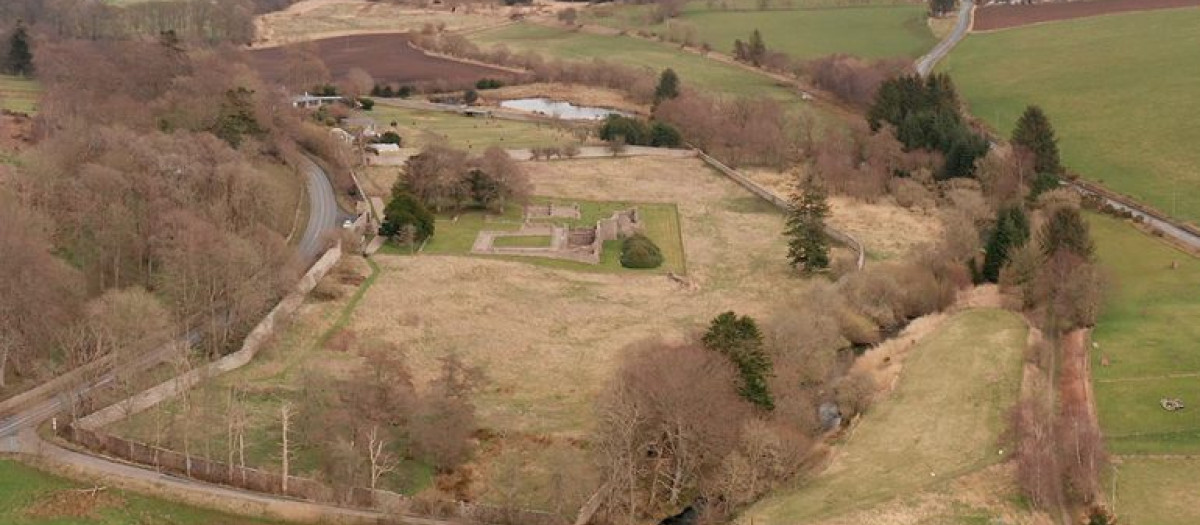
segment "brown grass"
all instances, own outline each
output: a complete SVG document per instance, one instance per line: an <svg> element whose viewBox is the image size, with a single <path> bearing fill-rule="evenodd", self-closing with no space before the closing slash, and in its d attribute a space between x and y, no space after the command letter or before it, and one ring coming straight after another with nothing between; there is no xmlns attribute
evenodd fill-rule
<svg viewBox="0 0 1200 525"><path fill-rule="evenodd" d="M870 509L854 512L832 519L814 522L818 525L912 525L962 523L1002 523L1014 525L1050 525L1054 523L1048 516L1025 509L1015 503L1018 490L1014 482L1014 469L1011 463L990 466L978 472L957 478L945 486L927 490Z"/></svg>
<svg viewBox="0 0 1200 525"><path fill-rule="evenodd" d="M115 507L121 507L125 505L124 499L100 486L97 490L87 489L78 490L74 489L67 489L44 493L26 507L25 512L29 517L44 519L87 518L97 518L100 511Z"/></svg>
<svg viewBox="0 0 1200 525"><path fill-rule="evenodd" d="M781 238L782 216L766 207L744 211L752 196L694 160L635 158L526 163L536 194L568 198L678 203L690 273L700 288L689 292L664 276L604 275L557 270L520 263L457 257L380 257L384 274L366 297L351 322L352 329L406 345L418 376L430 373L435 358L453 350L486 369L490 388L478 399L484 424L498 431L579 435L588 429L591 403L628 343L660 335L674 340L688 336L720 312L731 309L763 318L808 283L793 276L786 266ZM421 322L403 327L395 319L416 315Z"/></svg>
<svg viewBox="0 0 1200 525"><path fill-rule="evenodd" d="M903 258L924 246L932 245L941 238L944 227L941 219L937 212L928 213L899 206L888 197L875 203L868 203L849 198L836 196L829 199L832 214L828 221L830 225L851 235L863 243L870 257L881 259ZM753 180L778 195L785 198L792 193L798 173L759 169L740 170Z"/></svg>
<svg viewBox="0 0 1200 525"><path fill-rule="evenodd" d="M471 12L464 8L451 13L448 9L420 9L408 6L383 2L369 2L365 0L306 0L293 5L286 10L262 15L256 18L256 38L255 47L268 47L323 38L371 33L419 32L426 24L443 25L447 31L470 31L494 26L507 21L507 10Z"/></svg>

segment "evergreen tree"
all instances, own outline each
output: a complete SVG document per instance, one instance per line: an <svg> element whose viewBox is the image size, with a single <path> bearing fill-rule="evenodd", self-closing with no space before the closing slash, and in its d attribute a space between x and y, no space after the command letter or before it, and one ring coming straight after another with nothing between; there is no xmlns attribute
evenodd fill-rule
<svg viewBox="0 0 1200 525"><path fill-rule="evenodd" d="M1028 218L1022 209L1016 205L1002 209L998 212L996 225L992 231L985 248L985 254L981 277L990 282L998 282L1001 269L1006 265L1013 253L1029 239L1030 227Z"/></svg>
<svg viewBox="0 0 1200 525"><path fill-rule="evenodd" d="M1046 115L1039 106L1032 105L1027 107L1025 111L1019 119L1012 135L1012 142L1017 145L1025 147L1033 153L1035 161L1035 169L1036 173L1059 174L1064 170L1061 165L1055 132Z"/></svg>
<svg viewBox="0 0 1200 525"><path fill-rule="evenodd" d="M820 182L810 177L801 189L794 194L789 209L785 234L789 239L788 257L792 265L801 269L808 274L826 269L829 265L829 242L825 229L824 220L829 214L826 191Z"/></svg>
<svg viewBox="0 0 1200 525"><path fill-rule="evenodd" d="M755 29L752 33L747 50L749 61L755 66L760 66L766 55L766 46L762 36L759 30Z"/></svg>
<svg viewBox="0 0 1200 525"><path fill-rule="evenodd" d="M712 321L708 330L701 340L707 348L725 354L738 369L743 383L739 386L739 394L748 401L765 410L774 410L773 398L767 384L772 368L772 364L763 347L763 339L755 321L748 316L738 317L734 312L730 311L721 314Z"/></svg>
<svg viewBox="0 0 1200 525"><path fill-rule="evenodd" d="M377 234L387 237L397 237L408 233L411 237L410 242L421 242L434 234L434 218L432 214L416 197L411 194L402 182L397 182L392 191L392 198L385 208L384 213L385 217Z"/></svg>
<svg viewBox="0 0 1200 525"><path fill-rule="evenodd" d="M673 99L679 97L679 79L676 73L671 68L667 68L661 74L659 83L654 94L654 106L665 100Z"/></svg>
<svg viewBox="0 0 1200 525"><path fill-rule="evenodd" d="M33 61L33 57L30 49L29 40L26 28L22 22L18 23L10 39L9 53L7 67L9 73L15 75L28 76L32 75L34 70Z"/></svg>
<svg viewBox="0 0 1200 525"><path fill-rule="evenodd" d="M1089 228L1078 209L1064 206L1057 209L1042 228L1040 237L1042 252L1045 256L1049 257L1059 250L1067 250L1085 259L1091 259L1094 253L1094 246L1090 236Z"/></svg>
<svg viewBox="0 0 1200 525"><path fill-rule="evenodd" d="M649 131L649 141L651 146L656 147L677 147L681 145L682 141L682 137L679 131L674 127L662 122L654 122Z"/></svg>

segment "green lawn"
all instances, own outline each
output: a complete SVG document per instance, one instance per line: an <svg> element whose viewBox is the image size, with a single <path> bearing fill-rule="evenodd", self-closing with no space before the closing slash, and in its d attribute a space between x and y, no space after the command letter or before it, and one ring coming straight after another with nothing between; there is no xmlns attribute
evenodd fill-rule
<svg viewBox="0 0 1200 525"><path fill-rule="evenodd" d="M551 237L543 235L529 235L525 236L508 236L496 237L493 241L493 246L498 247L515 247L519 248L523 247L540 248L549 247L551 243Z"/></svg>
<svg viewBox="0 0 1200 525"><path fill-rule="evenodd" d="M1093 377L1101 423L1113 453L1200 453L1200 410L1200 381L1200 322L1200 261L1118 220L1106 216L1090 215L1090 221L1100 262L1112 280L1104 311L1093 334L1099 348L1093 351ZM1169 413L1159 408L1160 397L1180 397L1189 405L1185 411ZM1172 378L1165 376L1194 373L1198 377ZM1110 366L1101 366L1102 357L1109 358ZM1179 268L1169 269L1173 261Z"/></svg>
<svg viewBox="0 0 1200 525"><path fill-rule="evenodd" d="M838 53L846 53L869 58L901 57L916 58L932 48L937 43L926 23L927 10L923 5L879 7L730 12L717 10L700 10L688 12L675 19L677 23L688 24L696 27L698 42L707 42L717 51L730 55L736 38L747 42L753 30L759 29L769 49L786 53L796 58L807 59ZM661 24L643 28L662 35L667 32L667 24Z"/></svg>
<svg viewBox="0 0 1200 525"><path fill-rule="evenodd" d="M674 204L603 201L570 200L535 196L531 202L540 203L579 204L581 219L554 218L554 224L567 224L571 226L594 226L597 220L611 216L614 212L637 207L644 225L644 233L660 247L664 257L664 263L660 268L649 270L623 268L619 262L620 241L608 241L604 243L600 264L595 265L567 260L520 256L486 256L559 268L580 271L618 272L664 272L686 273L686 256L683 249L678 210ZM509 205L502 215L488 214L478 210L438 217L435 227L435 234L427 242L421 253L443 255L469 255L479 231L484 230L510 231L519 229L522 223L522 209L516 205ZM524 236L514 238L508 246L531 246L529 239L545 240L545 237ZM390 254L408 254L408 249L390 243L381 253ZM548 245L547 241L537 245Z"/></svg>
<svg viewBox="0 0 1200 525"><path fill-rule="evenodd" d="M940 69L951 74L975 113L1007 137L1026 104L1041 104L1057 130L1066 164L1087 178L1144 201L1175 216L1194 222L1200 219L1200 124L1200 76L1197 72L1200 56L1200 9L1187 8L1096 17L971 35L954 50Z"/></svg>
<svg viewBox="0 0 1200 525"><path fill-rule="evenodd" d="M7 525L116 525L139 524L206 525L211 524L234 525L266 524L270 522L233 516L186 506L112 489L107 490L99 501L105 504L88 506L87 497L68 492L73 489L90 488L95 485L77 483L47 474L11 460L0 460L0 523ZM70 499L66 501L51 499L56 494ZM90 511L75 515L67 509Z"/></svg>
<svg viewBox="0 0 1200 525"><path fill-rule="evenodd" d="M35 112L37 103L40 93L40 87L37 82L29 79L5 75L0 75L0 108L15 111L29 113Z"/></svg>
<svg viewBox="0 0 1200 525"><path fill-rule="evenodd" d="M838 446L832 470L802 483L798 488L781 491L749 509L742 518L763 525L786 525L811 522L874 506L897 497L911 494L1005 459L996 449L1006 413L1016 400L1021 377L1021 363L1027 332L1024 322L1014 313L994 308L959 312L915 347L905 362L900 384L891 396L870 410L844 443Z"/></svg>
<svg viewBox="0 0 1200 525"><path fill-rule="evenodd" d="M657 72L670 66L680 75L682 83L722 94L752 96L768 96L783 100L799 100L791 90L776 85L775 81L767 77L666 45L631 37L599 35L525 23L520 23L468 35L471 39L482 45L502 44L515 51L533 51L552 57L570 60L582 61L596 58L609 59L624 65L649 68Z"/></svg>
<svg viewBox="0 0 1200 525"><path fill-rule="evenodd" d="M453 147L479 152L494 145L508 149L560 145L578 142L569 129L546 123L467 117L454 113L414 110L390 106L383 99L379 99L371 112L364 112L363 116L373 118L381 132L389 129L392 122L397 122L397 132L403 137L405 147L419 147L435 142L444 142Z"/></svg>
<svg viewBox="0 0 1200 525"><path fill-rule="evenodd" d="M1117 468L1115 505L1122 525L1193 525L1200 522L1200 478L1196 474L1200 469L1200 458L1122 458Z"/></svg>

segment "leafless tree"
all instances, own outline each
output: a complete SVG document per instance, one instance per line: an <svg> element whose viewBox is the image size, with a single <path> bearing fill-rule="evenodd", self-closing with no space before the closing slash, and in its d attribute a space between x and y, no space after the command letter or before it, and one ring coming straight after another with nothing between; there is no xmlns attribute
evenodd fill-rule
<svg viewBox="0 0 1200 525"><path fill-rule="evenodd" d="M602 398L599 418L609 424L597 430L596 442L601 444L601 466L610 485L605 506L608 515L634 517L679 507L684 494L701 486L707 476L713 475L722 458L735 446L741 425L750 415L752 409L737 395L735 375L726 359L697 345L673 347L650 341L629 348L615 378Z"/></svg>
<svg viewBox="0 0 1200 525"><path fill-rule="evenodd" d="M289 442L292 418L296 415L296 410L290 401L285 400L280 407L281 441L280 445L281 449L280 457L281 461L281 491L284 495L288 493L288 480L290 476L290 461L294 452Z"/></svg>

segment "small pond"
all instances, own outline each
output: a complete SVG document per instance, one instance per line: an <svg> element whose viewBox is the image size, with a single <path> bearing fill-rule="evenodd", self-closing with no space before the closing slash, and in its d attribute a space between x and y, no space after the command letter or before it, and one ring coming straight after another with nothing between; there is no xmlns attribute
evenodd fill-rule
<svg viewBox="0 0 1200 525"><path fill-rule="evenodd" d="M545 98L525 98L519 99L505 100L500 103L501 107L520 110L570 120L598 120L606 118L610 114L629 116L629 114L612 109L597 107L580 106L567 102L553 100Z"/></svg>

